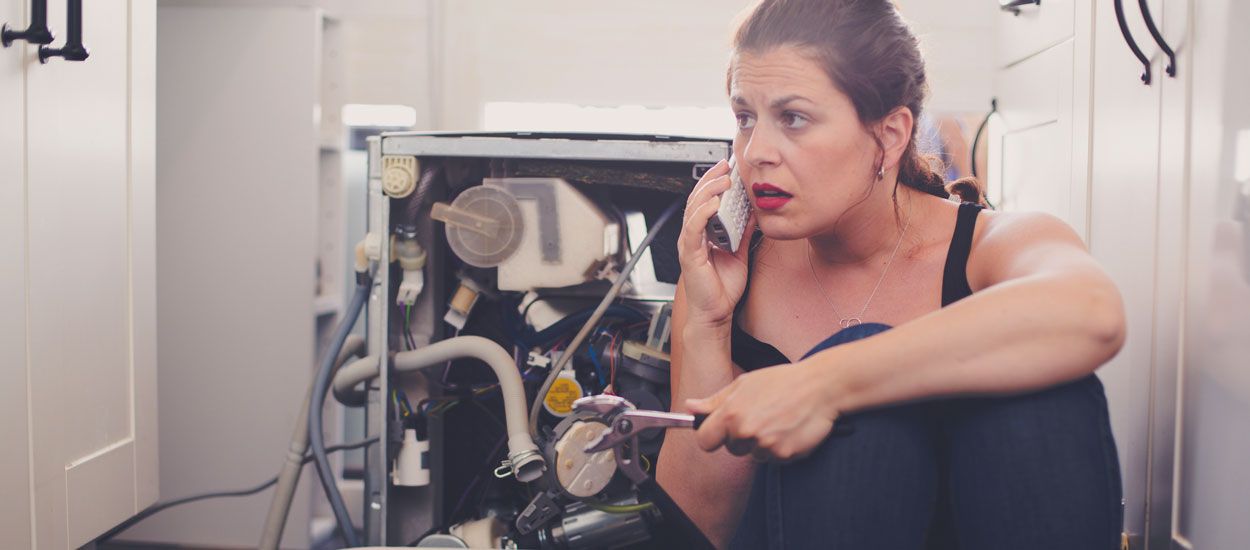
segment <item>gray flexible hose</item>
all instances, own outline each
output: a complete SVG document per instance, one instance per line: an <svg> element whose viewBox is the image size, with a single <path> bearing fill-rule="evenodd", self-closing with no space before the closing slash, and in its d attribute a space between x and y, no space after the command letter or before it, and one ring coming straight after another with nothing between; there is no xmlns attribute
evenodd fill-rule
<svg viewBox="0 0 1250 550"><path fill-rule="evenodd" d="M307 426L309 442L322 486L336 518L337 527L348 547L360 546L359 539L336 483L326 451L323 430L323 404L334 372L334 362L363 307L369 295L372 284L368 272L357 272L357 288L331 341L331 353L326 353L314 380L310 403Z"/></svg>
<svg viewBox="0 0 1250 550"><path fill-rule="evenodd" d="M661 215L655 224L632 254L630 259L598 306L561 355L540 388L530 409L529 424L530 437L538 437L538 421L544 398L559 375L572 359L576 351L600 320L608 308L616 298L645 250L658 235L668 221L684 203L684 200L678 200L668 207Z"/></svg>
<svg viewBox="0 0 1250 550"><path fill-rule="evenodd" d="M287 455L279 476L258 547L263 550L277 550L288 518L290 508L303 468L304 458L308 445L307 429L308 407L311 400L312 388L311 383L308 392L301 406L290 442ZM360 335L350 335L336 359L336 369L340 368L350 357L363 354L365 341Z"/></svg>

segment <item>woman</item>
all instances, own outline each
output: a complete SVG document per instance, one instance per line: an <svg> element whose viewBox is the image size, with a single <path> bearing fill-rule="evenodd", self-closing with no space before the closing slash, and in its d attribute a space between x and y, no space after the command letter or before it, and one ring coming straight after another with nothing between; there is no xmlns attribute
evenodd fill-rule
<svg viewBox="0 0 1250 550"><path fill-rule="evenodd" d="M976 204L950 202L942 180L915 151L915 129L927 85L915 37L888 0L763 0L737 30L727 89L739 126L732 149L753 204L754 239L734 254L710 246L703 229L730 183L726 162L707 172L689 197L678 247L683 273L674 302L672 348L673 408L711 414L698 432L668 432L656 478L717 547L806 548L1110 549L1117 547L1121 522L1119 473L1102 388L1092 372L1118 352L1124 337L1123 309L1117 290L1069 227L1047 214L982 212ZM958 181L964 200L977 201L975 186Z"/></svg>

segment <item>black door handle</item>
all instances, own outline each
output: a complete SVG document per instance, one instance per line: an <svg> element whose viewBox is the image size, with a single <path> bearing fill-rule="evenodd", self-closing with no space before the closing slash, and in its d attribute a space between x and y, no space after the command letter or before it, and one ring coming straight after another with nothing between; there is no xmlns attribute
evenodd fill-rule
<svg viewBox="0 0 1250 550"><path fill-rule="evenodd" d="M61 57L68 61L84 61L89 57L89 53L82 43L82 0L67 0L67 25L68 29L66 43L62 48L50 48L46 46L39 46L39 58L41 63L47 63L48 58Z"/></svg>
<svg viewBox="0 0 1250 550"><path fill-rule="evenodd" d="M1021 6L1032 5L1036 5L1040 6L1042 0L999 0L1000 9L1018 16L1021 12Z"/></svg>
<svg viewBox="0 0 1250 550"><path fill-rule="evenodd" d="M982 185L984 188L984 183L977 172L977 152L984 133L987 128L992 116L997 113L997 97L991 99L991 109L985 116L975 132L973 141L970 150L970 165L972 177L977 180L978 185ZM983 192L983 197L991 210L995 209L994 205L990 201L987 193Z"/></svg>
<svg viewBox="0 0 1250 550"><path fill-rule="evenodd" d="M1131 34L1124 16L1123 9L1123 0L1114 0L1114 6L1117 19L1121 32L1127 44L1134 55L1143 64L1143 73L1141 77L1142 82L1149 86L1151 82L1151 69L1149 60L1140 49Z"/></svg>
<svg viewBox="0 0 1250 550"><path fill-rule="evenodd" d="M10 30L6 22L0 29L0 43L7 48L16 40L24 40L31 44L41 45L50 43L55 39L47 25L47 0L30 0L30 23L26 30L20 31Z"/></svg>
<svg viewBox="0 0 1250 550"><path fill-rule="evenodd" d="M1169 59L1169 63L1165 70L1170 77L1175 77L1177 69L1176 64L1176 58L1174 50L1169 46L1156 25L1149 9L1147 0L1139 0L1139 6L1145 22L1149 31L1157 45L1165 52Z"/></svg>

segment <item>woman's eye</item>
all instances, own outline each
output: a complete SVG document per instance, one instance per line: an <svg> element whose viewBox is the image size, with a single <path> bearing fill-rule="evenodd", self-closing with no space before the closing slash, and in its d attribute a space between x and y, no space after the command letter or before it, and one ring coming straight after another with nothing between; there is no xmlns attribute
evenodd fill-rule
<svg viewBox="0 0 1250 550"><path fill-rule="evenodd" d="M755 124L755 119L751 115L740 113L736 115L737 125L739 129L748 129L752 128Z"/></svg>
<svg viewBox="0 0 1250 550"><path fill-rule="evenodd" d="M792 112L786 112L782 114L781 119L785 127L792 129L796 129L804 127L809 123L809 120L804 116L800 114Z"/></svg>

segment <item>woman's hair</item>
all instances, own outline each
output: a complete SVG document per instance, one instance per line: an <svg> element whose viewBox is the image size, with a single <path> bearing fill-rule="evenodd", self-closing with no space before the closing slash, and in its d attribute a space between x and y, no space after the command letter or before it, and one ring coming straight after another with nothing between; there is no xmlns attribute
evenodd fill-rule
<svg viewBox="0 0 1250 550"><path fill-rule="evenodd" d="M794 46L809 54L822 66L834 85L849 97L864 127L879 121L898 106L909 108L915 121L907 147L900 159L898 181L912 188L944 198L955 192L964 201L982 203L984 199L974 178L963 178L946 186L940 170L934 170L935 160L920 155L916 147L916 133L924 100L928 91L925 68L917 40L891 0L761 0L739 27L733 41L734 51L760 53L782 46ZM880 147L881 143L875 132L871 132Z"/></svg>

